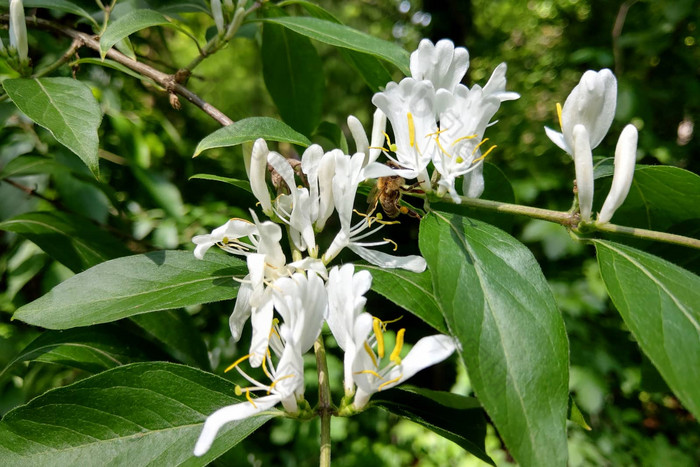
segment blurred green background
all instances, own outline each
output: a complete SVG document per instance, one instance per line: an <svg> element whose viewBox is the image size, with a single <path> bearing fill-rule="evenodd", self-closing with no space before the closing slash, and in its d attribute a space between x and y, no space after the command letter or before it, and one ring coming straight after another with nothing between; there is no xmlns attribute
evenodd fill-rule
<svg viewBox="0 0 700 467"><path fill-rule="evenodd" d="M588 0L507 1L324 0L319 3L347 25L413 50L421 38L449 38L470 50L471 65L464 82L484 84L495 66L504 61L508 64L508 89L522 94L520 100L504 103L487 135L499 147L489 158L511 181L518 203L566 211L572 200L572 160L545 137L543 126L557 127L555 104L563 101L586 69L612 68L619 81L618 111L609 135L593 154L602 157L612 156L619 131L631 120L640 130L639 163L676 165L697 173L700 168L700 142L693 128L700 115L700 52L697 33L700 2L692 0L616 1ZM212 150L192 160L196 143L219 126L186 101L179 112L170 107L167 94L135 79L95 65L82 65L76 73L91 85L106 114L100 127L102 185L93 183L78 158L54 142L48 133L19 116L10 102L0 103L0 168L21 155L50 155L62 168L51 173L12 178L52 201L32 196L7 183L0 183L0 222L25 211L58 209L79 213L108 228L134 252L165 248L190 248L190 237L222 224L228 217L245 217L254 199L231 186L188 178L198 172L245 179L240 148ZM592 431L570 425L570 465L694 466L700 461L700 427L690 414L683 409L639 349L607 297L591 248L574 242L560 225L515 218L511 231L534 251L556 296L567 325L571 347L571 390ZM334 465L481 465L451 442L375 408L353 419L333 419ZM258 26L250 24L223 50L197 68L188 87L235 120L251 116L279 116L263 80ZM0 369L40 331L11 320L11 313L73 273L26 240L4 232L0 238ZM318 424L278 420L271 422L216 463L222 465L313 465L318 461ZM345 128L346 115L355 114L369 129L372 92L335 49L316 42L323 64L325 88L321 119ZM52 387L88 376L87 372L36 361L0 379L0 415ZM192 41L174 31L152 28L131 38L139 59L171 73L197 55ZM220 373L242 350L230 341L227 322L232 303L221 303L187 310L206 338L215 369ZM467 393L471 385L456 358L416 378L421 385ZM69 44L46 33L30 29L30 54L38 64L54 61ZM183 14L181 18L202 39L213 21L203 14ZM499 464L513 462L492 429L487 439L488 450ZM389 236L415 243L417 223L407 218ZM374 295L369 310L392 318L402 313ZM414 334L431 332L418 319L403 318ZM341 362L331 342L331 370L340 382ZM698 273L697 256L685 260L685 265ZM286 7L289 14L305 14L301 7ZM314 139L330 150L330 142L317 135Z"/></svg>

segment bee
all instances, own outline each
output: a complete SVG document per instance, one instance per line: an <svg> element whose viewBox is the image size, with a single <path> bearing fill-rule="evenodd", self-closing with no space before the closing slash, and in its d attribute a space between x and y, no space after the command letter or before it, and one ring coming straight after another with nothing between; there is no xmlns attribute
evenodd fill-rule
<svg viewBox="0 0 700 467"><path fill-rule="evenodd" d="M402 214L408 214L414 217L421 217L412 210L400 204L402 193L404 189L405 179L397 175L392 176L382 177L377 178L377 182L368 195L369 213L373 213L376 209L378 204L380 204L385 214L390 218L395 218ZM386 164L398 169L398 165L393 163Z"/></svg>

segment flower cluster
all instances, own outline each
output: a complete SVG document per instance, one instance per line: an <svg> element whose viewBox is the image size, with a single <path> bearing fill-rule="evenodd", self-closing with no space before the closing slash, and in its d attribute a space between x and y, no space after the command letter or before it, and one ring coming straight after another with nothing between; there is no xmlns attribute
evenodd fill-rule
<svg viewBox="0 0 700 467"><path fill-rule="evenodd" d="M201 260L213 245L231 254L245 257L249 273L243 278L229 323L233 339L238 340L247 321L251 320L252 334L249 352L228 368L239 372L252 386L239 391L248 401L220 409L207 418L194 452L199 456L208 451L218 431L225 423L254 415L281 403L287 413L301 415L309 408L304 398L303 355L310 350L326 322L344 354L346 411L363 410L372 394L399 384L422 369L445 359L455 350L455 344L451 336L437 335L422 338L405 357L401 356L405 329L398 330L394 349L388 353L383 338L389 324L363 311L372 278L368 270L356 271L353 264L329 265L346 247L369 263L385 268L399 268L422 273L427 265L421 256L395 256L374 247L396 243L386 238L369 239L389 223L381 215L363 214L353 209L358 185L371 176L367 173L372 149L357 136L358 152L350 156L337 149L326 152L318 145L308 147L297 162L269 149L263 138L253 144L248 167L250 186L268 220L262 220L251 210L252 221L233 218L209 234L194 236L195 256ZM256 380L240 367L246 361L253 368L260 368L271 383L266 384ZM331 225L339 225L327 248L323 249L316 238ZM285 232L291 252L290 262L281 243ZM327 222L335 212L338 223ZM255 392L265 392L261 397L252 397Z"/></svg>
<svg viewBox="0 0 700 467"><path fill-rule="evenodd" d="M468 197L479 197L484 191L483 166L482 161L497 146L493 145L486 149L484 133L502 102L519 98L519 94L506 91L506 63L499 64L484 88L476 84L470 89L460 83L468 68L469 54L465 48L456 48L450 40L441 40L436 45L425 38L410 58L411 77L405 78L398 83L390 82L383 92L375 94L372 100L379 110L375 117L371 150L375 150L366 171L373 176L398 175L406 179L415 179L423 191L430 192L436 187L437 195L441 197L448 193L456 204L460 202L460 196L455 186L456 179L463 176L462 193ZM387 117L391 124L395 139L393 144L386 134L388 148L382 147L382 135ZM398 167L393 169L373 161L379 153L378 148ZM431 163L435 170L430 175L428 167ZM352 130L354 121L348 123ZM361 133L358 128L353 134Z"/></svg>
<svg viewBox="0 0 700 467"><path fill-rule="evenodd" d="M615 114L617 93L617 80L609 68L597 72L590 70L584 73L580 81L567 98L563 107L557 105L561 133L545 127L548 138L574 158L578 203L582 221L590 223L592 211L594 184L592 150L599 145L608 132ZM609 222L617 208L622 204L628 193L631 185L635 166L638 135L637 129L629 123L622 131L616 147L614 163L615 167L611 189L597 218L598 223Z"/></svg>

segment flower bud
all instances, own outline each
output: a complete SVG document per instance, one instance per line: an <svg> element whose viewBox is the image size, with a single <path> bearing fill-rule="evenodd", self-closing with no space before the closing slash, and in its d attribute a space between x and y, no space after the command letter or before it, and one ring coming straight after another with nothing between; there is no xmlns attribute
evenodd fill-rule
<svg viewBox="0 0 700 467"><path fill-rule="evenodd" d="M250 170L250 181L251 189L256 197L259 201L263 210L268 216L273 213L270 194L265 179L265 175L267 171L267 158L269 151L266 143L264 139L260 138L254 144L251 157Z"/></svg>
<svg viewBox="0 0 700 467"><path fill-rule="evenodd" d="M585 126L578 124L573 128L574 152L574 158L576 179L577 193L581 218L585 222L590 221L592 208L594 184L593 174L592 153L588 132Z"/></svg>
<svg viewBox="0 0 700 467"><path fill-rule="evenodd" d="M613 180L610 191L604 203L601 211L598 217L598 223L604 223L609 222L615 212L623 203L630 189L633 178L636 159L636 153L638 138L638 131L632 124L628 124L623 130L618 141L615 152Z"/></svg>
<svg viewBox="0 0 700 467"><path fill-rule="evenodd" d="M28 56L27 34L24 10L22 0L10 0L10 18L9 31L10 43L17 51L18 57L20 62L25 61Z"/></svg>
<svg viewBox="0 0 700 467"><path fill-rule="evenodd" d="M224 18L222 9L221 0L211 0L211 9L217 30L219 34L223 34L225 30Z"/></svg>

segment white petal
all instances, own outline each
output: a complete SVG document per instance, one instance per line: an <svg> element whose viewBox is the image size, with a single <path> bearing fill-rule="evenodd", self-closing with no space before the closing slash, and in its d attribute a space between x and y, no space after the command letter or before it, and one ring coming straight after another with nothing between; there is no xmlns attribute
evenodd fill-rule
<svg viewBox="0 0 700 467"><path fill-rule="evenodd" d="M580 213L583 221L590 221L593 199L593 191L594 187L592 155L588 133L585 127L579 124L575 126L573 130L574 144L574 158L576 177L576 182Z"/></svg>
<svg viewBox="0 0 700 467"><path fill-rule="evenodd" d="M411 74L414 79L431 81L436 89L444 88L451 92L464 76L469 65L469 54L465 48L455 48L453 42L446 39L438 41L435 45L428 39L423 39L420 43L418 49L411 54L410 63Z"/></svg>
<svg viewBox="0 0 700 467"><path fill-rule="evenodd" d="M335 158L338 153L342 154L341 150L334 150L324 154L321 160L318 174L319 190L319 209L318 216L315 222L316 231L322 231L326 222L333 212L335 208L333 200L333 178L335 170Z"/></svg>
<svg viewBox="0 0 700 467"><path fill-rule="evenodd" d="M393 368L387 378L389 380L394 379L400 376L398 381L383 388L388 389L402 383L420 371L428 367L436 364L446 359L453 353L456 348L454 338L444 335L434 335L420 339L402 361L401 365Z"/></svg>
<svg viewBox="0 0 700 467"><path fill-rule="evenodd" d="M385 137L384 134L386 130L386 116L380 109L376 109L373 116L373 122L369 153L369 157L365 161L364 165L366 166L371 163L377 160L382 151L379 148L383 147Z"/></svg>
<svg viewBox="0 0 700 467"><path fill-rule="evenodd" d="M356 152L360 152L368 154L369 148L369 143L367 135L361 122L354 116L350 115L347 119L347 124L353 138L355 142L356 148Z"/></svg>
<svg viewBox="0 0 700 467"><path fill-rule="evenodd" d="M464 196L471 198L478 198L482 195L485 188L485 185L483 173L483 163L477 163L474 169L464 175L463 182L463 190Z"/></svg>
<svg viewBox="0 0 700 467"><path fill-rule="evenodd" d="M259 306L253 309L251 314L252 334L249 355L250 353L249 362L251 367L255 368L261 365L262 361L266 354L273 320L273 305L272 294L268 287Z"/></svg>
<svg viewBox="0 0 700 467"><path fill-rule="evenodd" d="M602 223L609 222L615 212L623 203L628 193L632 183L636 159L636 153L638 137L637 129L629 123L623 130L616 146L614 174L610 191L603 205L602 209L598 218L598 222Z"/></svg>
<svg viewBox="0 0 700 467"><path fill-rule="evenodd" d="M544 127L546 135L548 136L551 141L559 147L570 155L573 155L573 150L568 147L563 134L547 127Z"/></svg>
<svg viewBox="0 0 700 467"><path fill-rule="evenodd" d="M243 327L249 318L251 312L250 299L252 292L252 287L246 283L242 283L239 289L233 311L229 319L229 324L233 339L236 343L240 339ZM244 280L248 279L248 275Z"/></svg>
<svg viewBox="0 0 700 467"><path fill-rule="evenodd" d="M271 197L265 179L267 171L267 158L269 151L264 139L261 138L255 141L252 151L251 158L250 174L249 179L253 193L260 203L263 210L267 215L272 213Z"/></svg>
<svg viewBox="0 0 700 467"><path fill-rule="evenodd" d="M213 443L217 433L223 425L230 422L244 419L271 408L281 400L280 395L274 395L265 396L254 400L255 406L248 401L237 404L221 408L213 413L206 419L201 433L194 448L194 455L199 457L205 454L210 448Z"/></svg>
<svg viewBox="0 0 700 467"><path fill-rule="evenodd" d="M426 261L420 256L415 255L403 256L395 256L379 251L378 251L350 244L349 248L359 256L370 263L382 267L392 269L399 268L419 273L426 269Z"/></svg>
<svg viewBox="0 0 700 467"><path fill-rule="evenodd" d="M501 102L518 99L520 97L518 93L505 91L506 85L506 78L505 76L507 69L506 63L501 63L496 67L487 83L483 89L485 95L492 95L498 98Z"/></svg>
<svg viewBox="0 0 700 467"><path fill-rule="evenodd" d="M26 60L28 56L28 50L27 33L24 9L23 4L21 0L11 0L9 5L10 13L10 18L9 33L10 45L14 47L17 51L18 57L21 61Z"/></svg>
<svg viewBox="0 0 700 467"><path fill-rule="evenodd" d="M309 216L313 223L318 219L319 213L319 189L318 174L321 162L324 155L323 149L318 144L313 144L306 149L301 157L302 171L306 174L309 186L310 208Z"/></svg>

